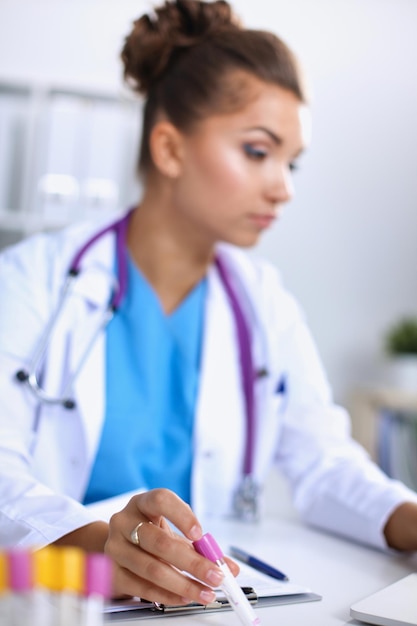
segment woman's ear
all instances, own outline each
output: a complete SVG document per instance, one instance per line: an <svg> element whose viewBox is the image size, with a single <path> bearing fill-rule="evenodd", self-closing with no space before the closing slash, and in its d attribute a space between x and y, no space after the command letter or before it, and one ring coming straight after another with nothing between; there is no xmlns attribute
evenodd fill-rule
<svg viewBox="0 0 417 626"><path fill-rule="evenodd" d="M181 174L182 168L183 141L182 134L173 124L166 120L163 120L156 123L151 132L149 142L150 151L153 162L157 170L164 175L172 179L176 178Z"/></svg>

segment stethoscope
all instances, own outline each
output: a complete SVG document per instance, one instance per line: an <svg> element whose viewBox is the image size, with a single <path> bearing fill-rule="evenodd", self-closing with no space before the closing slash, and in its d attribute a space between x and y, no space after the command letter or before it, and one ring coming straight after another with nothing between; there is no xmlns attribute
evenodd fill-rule
<svg viewBox="0 0 417 626"><path fill-rule="evenodd" d="M125 252L126 233L131 211L120 219L100 230L83 245L74 257L69 267L56 308L46 326L32 357L27 369L20 369L16 374L17 380L27 386L41 404L60 405L67 409L74 409L76 405L74 400L70 397L73 384L81 369L96 339L110 321L118 309L127 291L128 276L127 257ZM61 397L50 397L38 381L38 374L57 320L65 304L68 295L81 270L81 263L87 251L108 233L114 233L117 263L117 280L114 278L114 288L101 320L89 341L76 367L66 382ZM246 422L246 440L241 482L234 496L234 511L237 517L250 522L258 517L258 495L259 489L253 477L255 436L255 403L254 390L255 374L251 346L251 337L248 325L224 263L217 255L215 264L229 300L234 318L240 358L241 377L245 402Z"/></svg>

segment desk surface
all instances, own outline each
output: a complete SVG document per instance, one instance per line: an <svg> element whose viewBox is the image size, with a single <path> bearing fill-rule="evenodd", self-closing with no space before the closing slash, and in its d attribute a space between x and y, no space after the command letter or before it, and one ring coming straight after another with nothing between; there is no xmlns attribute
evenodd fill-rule
<svg viewBox="0 0 417 626"><path fill-rule="evenodd" d="M254 525L231 521L206 524L204 530L212 533L226 552L230 544L244 548L268 562L272 563L287 574L292 581L306 586L323 596L322 601L260 608L255 608L263 626L319 626L354 625L360 623L350 618L349 611L351 604L417 570L417 556L410 557L394 554L385 554L321 532L308 527L299 521L284 490L282 496L282 508L269 511L262 522ZM167 626L239 626L240 622L232 611L207 615L202 614L142 620L112 621L111 625L140 626L160 624L162 619Z"/></svg>

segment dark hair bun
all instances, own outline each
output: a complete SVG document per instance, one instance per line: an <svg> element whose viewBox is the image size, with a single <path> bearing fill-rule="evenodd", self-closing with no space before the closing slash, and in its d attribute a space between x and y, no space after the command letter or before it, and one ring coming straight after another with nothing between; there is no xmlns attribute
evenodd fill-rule
<svg viewBox="0 0 417 626"><path fill-rule="evenodd" d="M146 14L135 21L132 31L126 38L121 55L124 66L124 76L133 89L143 94L147 93L152 85L163 75L175 53L195 45L210 36L225 30L235 30L238 26L238 22L232 12L230 5L224 0L217 0L213 2L207 2L200 0L167 0L164 4L156 8L153 15Z"/></svg>

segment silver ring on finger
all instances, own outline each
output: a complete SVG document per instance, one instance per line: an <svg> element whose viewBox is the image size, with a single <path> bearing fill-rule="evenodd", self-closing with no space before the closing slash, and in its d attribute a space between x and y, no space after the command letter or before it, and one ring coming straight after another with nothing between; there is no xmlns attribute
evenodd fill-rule
<svg viewBox="0 0 417 626"><path fill-rule="evenodd" d="M130 535L131 542L135 545L139 547L140 547L140 530L143 525L148 523L150 524L153 522L147 521L140 521L132 531Z"/></svg>

